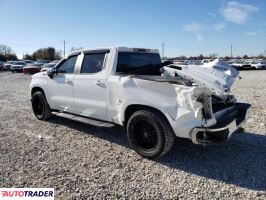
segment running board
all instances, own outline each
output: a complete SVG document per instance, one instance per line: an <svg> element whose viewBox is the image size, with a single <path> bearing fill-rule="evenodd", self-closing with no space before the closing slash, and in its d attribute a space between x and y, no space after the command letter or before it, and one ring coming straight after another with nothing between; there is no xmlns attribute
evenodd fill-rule
<svg viewBox="0 0 266 200"><path fill-rule="evenodd" d="M96 120L92 119L88 119L88 118L75 115L61 112L52 112L53 115L64 118L76 121L83 123L84 123L96 126L103 127L113 127L114 125L110 123Z"/></svg>

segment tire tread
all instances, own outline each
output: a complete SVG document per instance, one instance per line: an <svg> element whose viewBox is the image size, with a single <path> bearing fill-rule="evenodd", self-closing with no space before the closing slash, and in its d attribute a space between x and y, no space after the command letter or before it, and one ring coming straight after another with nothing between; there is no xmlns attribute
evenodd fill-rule
<svg viewBox="0 0 266 200"><path fill-rule="evenodd" d="M164 143L163 147L158 154L151 157L152 158L160 157L164 155L168 152L169 152L173 145L174 144L175 136L171 127L165 116L164 116L159 112L154 110L150 110L146 109L148 110L139 110L133 113L129 119L128 121L127 128L131 120L132 119L137 116L140 115L145 115L157 122L164 134L163 133L164 139ZM128 128L127 129L128 131Z"/></svg>

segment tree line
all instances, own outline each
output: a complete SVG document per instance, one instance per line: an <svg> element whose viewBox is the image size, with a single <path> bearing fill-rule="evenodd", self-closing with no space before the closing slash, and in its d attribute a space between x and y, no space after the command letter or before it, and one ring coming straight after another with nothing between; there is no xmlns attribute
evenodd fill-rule
<svg viewBox="0 0 266 200"><path fill-rule="evenodd" d="M37 50L30 55L31 54L25 54L23 59L28 60L39 60L37 59L46 60L52 61L55 60L60 60L62 58L61 53L60 51L56 51L54 47L49 47L47 48L41 48Z"/></svg>
<svg viewBox="0 0 266 200"><path fill-rule="evenodd" d="M53 47L48 47L46 48L41 48L35 51L31 54L27 54L23 55L23 59L26 60L38 60L38 59L51 61L55 60L59 60L62 58L61 53L61 51L55 51L57 50ZM9 46L2 44L0 44L0 61L18 60L17 56L13 50Z"/></svg>
<svg viewBox="0 0 266 200"><path fill-rule="evenodd" d="M62 57L62 53L61 51L57 51L54 47L49 47L45 48L41 48L37 50L31 54L25 54L23 57L24 60L39 60L37 59L53 61L54 60L60 60ZM17 60L17 56L13 50L9 46L2 44L0 44L0 61L2 61ZM208 56L205 56L201 54L198 56L192 56L188 57L186 56L182 56L171 58L172 59L181 60L185 60L190 59L195 60L210 59L217 58L219 54L213 53ZM242 58L246 59L251 58L259 58L266 59L266 58L263 54L259 54L261 55L251 57L247 55L245 55L241 57L235 57L238 58ZM73 51L83 49L83 47L75 48L77 47L72 47L70 51ZM224 59L229 59L232 57L226 56L225 55ZM265 56L266 54L266 49L265 51Z"/></svg>

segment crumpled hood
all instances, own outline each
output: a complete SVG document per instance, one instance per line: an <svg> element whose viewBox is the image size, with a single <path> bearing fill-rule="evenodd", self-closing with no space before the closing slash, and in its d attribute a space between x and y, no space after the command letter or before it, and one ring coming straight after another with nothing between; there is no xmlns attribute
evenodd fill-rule
<svg viewBox="0 0 266 200"><path fill-rule="evenodd" d="M213 61L212 62L201 65L169 65L164 67L163 74L165 76L180 76L193 82L199 85L207 87L213 92L217 93L218 94L224 94L228 92L235 81L239 74L238 70L237 70L226 63L218 59L217 59Z"/></svg>

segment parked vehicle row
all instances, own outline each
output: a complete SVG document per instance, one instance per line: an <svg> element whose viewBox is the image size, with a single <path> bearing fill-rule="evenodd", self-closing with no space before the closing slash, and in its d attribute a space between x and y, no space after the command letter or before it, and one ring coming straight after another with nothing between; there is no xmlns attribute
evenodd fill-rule
<svg viewBox="0 0 266 200"><path fill-rule="evenodd" d="M47 60L39 60L35 61L31 60L23 60L21 61L8 61L5 63L1 63L0 61L0 72L1 70L6 71L11 71L12 73L17 72L22 72L25 74L33 74L37 73L41 71L48 71L46 70L54 66L58 61L56 60L49 63Z"/></svg>
<svg viewBox="0 0 266 200"><path fill-rule="evenodd" d="M261 70L266 69L266 61L261 60L249 59L233 59L229 60L222 60L225 62L235 68L239 70ZM213 61L212 59L205 59L201 60L175 60L171 61L175 64L184 65L205 65Z"/></svg>
<svg viewBox="0 0 266 200"><path fill-rule="evenodd" d="M239 70L257 70L266 69L266 62L261 60L258 60L248 59L246 60L229 60L228 63L229 64L233 67Z"/></svg>

